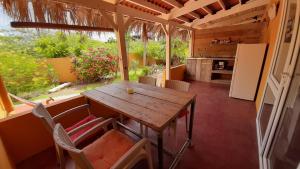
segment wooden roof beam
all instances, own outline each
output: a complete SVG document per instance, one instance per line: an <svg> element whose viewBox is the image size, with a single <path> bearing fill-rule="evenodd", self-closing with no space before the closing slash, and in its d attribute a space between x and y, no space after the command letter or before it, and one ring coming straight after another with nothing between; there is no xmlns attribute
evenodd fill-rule
<svg viewBox="0 0 300 169"><path fill-rule="evenodd" d="M207 23L212 21L215 20L228 16L238 13L246 11L250 9L251 9L267 5L268 3L269 5L270 0L254 0L256 1L251 1L245 4L241 5L237 5L231 8L231 9L219 11L219 12L213 15L211 15L207 16L202 19L196 19L192 22L191 26L195 28L199 25Z"/></svg>
<svg viewBox="0 0 300 169"><path fill-rule="evenodd" d="M128 1L135 4L139 6L141 6L150 10L152 10L159 13L163 14L167 14L169 11L163 8L151 3L151 2L140 0L126 0Z"/></svg>
<svg viewBox="0 0 300 169"><path fill-rule="evenodd" d="M104 1L112 4L116 4L120 2L120 0L102 0Z"/></svg>
<svg viewBox="0 0 300 169"><path fill-rule="evenodd" d="M226 10L227 9L225 3L224 4L223 0L218 0L219 5L221 6L223 10Z"/></svg>
<svg viewBox="0 0 300 169"><path fill-rule="evenodd" d="M181 16L176 19L180 20L184 22L188 22L189 24L190 20L189 19L183 16Z"/></svg>
<svg viewBox="0 0 300 169"><path fill-rule="evenodd" d="M61 29L68 30L85 31L93 31L110 32L114 32L114 29L112 28L97 27L81 26L76 25L60 24L47 23L35 22L12 22L10 23L11 27L16 28L33 28L50 29Z"/></svg>
<svg viewBox="0 0 300 169"><path fill-rule="evenodd" d="M253 17L260 16L264 14L265 12L265 8L262 9L253 11L252 10L245 14L239 16L233 17L228 18L219 22L213 23L212 24L208 23L203 25L204 26L200 25L200 27L210 28L215 27L227 26L237 24L242 22L246 20L253 19Z"/></svg>
<svg viewBox="0 0 300 169"><path fill-rule="evenodd" d="M214 13L211 9L206 6L202 8L206 13L207 11L207 13L212 15Z"/></svg>
<svg viewBox="0 0 300 169"><path fill-rule="evenodd" d="M187 14L196 10L200 8L202 8L211 4L218 1L219 0L200 0L196 1L194 0L190 0L186 2L183 7L177 9L171 10L171 12L169 14L169 19L177 18L177 17Z"/></svg>
<svg viewBox="0 0 300 169"><path fill-rule="evenodd" d="M175 0L161 0L164 2L172 6L176 9L178 10L178 9L183 7L183 5ZM188 13L188 14L197 19L197 18L200 19L201 19L201 16L198 14L194 12L192 12Z"/></svg>
<svg viewBox="0 0 300 169"><path fill-rule="evenodd" d="M198 14L194 12L192 12L188 13L188 14L197 19L201 19L202 17Z"/></svg>
<svg viewBox="0 0 300 169"><path fill-rule="evenodd" d="M143 12L137 10L129 7L123 6L117 6L116 12L118 13L122 13L122 14L143 20L149 21L152 22L156 22L162 24L172 24L177 26L178 27L185 29L191 30L194 29L189 26L183 25L182 25L172 21L169 21L167 20L153 15Z"/></svg>
<svg viewBox="0 0 300 169"><path fill-rule="evenodd" d="M83 7L93 9L106 11L112 13L117 13L132 17L133 18L144 20L152 22L155 22L163 24L172 24L184 29L190 30L194 29L189 26L184 25L176 23L177 22L170 21L164 18L159 17L143 12L140 11L136 9L120 5L114 5L110 3L98 0L96 2L98 3L95 3L95 0L50 0L50 1L66 3L73 3Z"/></svg>
<svg viewBox="0 0 300 169"><path fill-rule="evenodd" d="M164 2L172 6L177 8L181 8L183 5L175 0L161 0Z"/></svg>

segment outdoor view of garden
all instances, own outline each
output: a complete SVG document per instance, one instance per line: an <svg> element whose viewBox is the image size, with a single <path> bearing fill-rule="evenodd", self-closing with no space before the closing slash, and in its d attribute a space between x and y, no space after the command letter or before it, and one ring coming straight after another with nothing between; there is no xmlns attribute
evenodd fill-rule
<svg viewBox="0 0 300 169"><path fill-rule="evenodd" d="M78 94L83 91L95 88L104 84L116 82L120 79L118 64L118 53L116 41L113 36L104 41L84 34L73 32L48 31L31 29L12 29L6 30L4 29L0 31L0 73L9 92L14 95L32 101L40 101L51 98L55 99L70 97ZM165 43L164 38L153 38L149 37L148 41L143 41L138 34L128 33L126 38L129 66L129 75L131 81L136 81L139 76L149 75L150 76L161 76L165 63ZM172 39L172 65L175 66L185 62L185 59L188 54L188 43L179 39ZM63 89L49 93L49 90L65 82L70 82L72 83Z"/></svg>

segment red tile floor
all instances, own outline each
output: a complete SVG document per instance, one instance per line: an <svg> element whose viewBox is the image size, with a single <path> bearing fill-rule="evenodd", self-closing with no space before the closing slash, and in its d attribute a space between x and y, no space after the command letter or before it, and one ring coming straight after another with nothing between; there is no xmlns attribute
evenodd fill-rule
<svg viewBox="0 0 300 169"><path fill-rule="evenodd" d="M187 149L177 167L179 169L258 169L258 158L255 123L256 112L254 102L253 102L230 98L228 96L229 90L229 86L198 82L193 82L190 91L197 94L197 99L192 143L193 144L192 148ZM44 152L34 157L19 164L18 168L26 169L45 168L58 168L55 162L55 152L51 149ZM165 147L170 150L175 151L175 145L179 146L184 141L185 135L185 119L183 118L178 121L176 140L172 129L165 132L164 143ZM170 158L165 154L165 169L170 165ZM154 162L156 163L156 150L153 149ZM69 162L66 168L73 168L74 164ZM154 139L153 132L150 133L150 138ZM136 126L135 123L130 122L130 126Z"/></svg>

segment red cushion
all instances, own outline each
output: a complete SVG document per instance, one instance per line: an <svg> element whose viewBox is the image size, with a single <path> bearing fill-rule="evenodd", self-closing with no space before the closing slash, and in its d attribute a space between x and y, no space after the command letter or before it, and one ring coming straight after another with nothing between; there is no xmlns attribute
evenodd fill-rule
<svg viewBox="0 0 300 169"><path fill-rule="evenodd" d="M95 141L91 144L83 148L83 152L92 165L95 169L110 169L129 149L133 147L135 143L126 135L114 129L112 129L104 134L104 135Z"/></svg>
<svg viewBox="0 0 300 169"><path fill-rule="evenodd" d="M184 110L183 110L179 113L178 117L180 118L185 116L190 112L186 109Z"/></svg>
<svg viewBox="0 0 300 169"><path fill-rule="evenodd" d="M68 132L76 128L93 120L97 118L97 117L93 115L90 115L86 117L80 121L70 127L69 127L65 130ZM73 141L84 133L90 129L94 126L98 124L96 122L95 124L89 125L86 127L78 131L72 135L70 137L72 141Z"/></svg>

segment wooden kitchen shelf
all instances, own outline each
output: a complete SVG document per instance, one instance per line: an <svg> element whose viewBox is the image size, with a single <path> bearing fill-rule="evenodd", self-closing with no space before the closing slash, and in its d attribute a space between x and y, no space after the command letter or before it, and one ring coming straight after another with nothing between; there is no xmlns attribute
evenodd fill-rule
<svg viewBox="0 0 300 169"><path fill-rule="evenodd" d="M233 74L233 71L231 70L212 70L212 73L225 74Z"/></svg>
<svg viewBox="0 0 300 169"><path fill-rule="evenodd" d="M225 84L231 85L229 84L231 84L231 80L217 79L213 80L211 80L212 83Z"/></svg>

